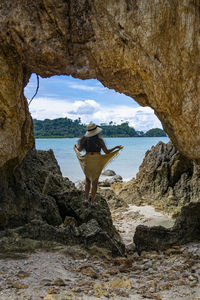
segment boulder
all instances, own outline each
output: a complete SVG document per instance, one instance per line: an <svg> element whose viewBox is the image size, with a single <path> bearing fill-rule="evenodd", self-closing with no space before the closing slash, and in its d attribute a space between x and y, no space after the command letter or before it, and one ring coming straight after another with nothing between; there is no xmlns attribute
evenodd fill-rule
<svg viewBox="0 0 200 300"><path fill-rule="evenodd" d="M112 170L106 169L108 170L105 170L102 174L102 175L107 176L113 176L117 174Z"/></svg>
<svg viewBox="0 0 200 300"><path fill-rule="evenodd" d="M135 234L133 239L136 246L136 249L139 254L143 251L162 250L178 245L183 244L194 241L200 241L200 203L190 203L182 208L181 212L175 223L173 227L168 229L164 227L160 226L149 227L142 225L137 226Z"/></svg>

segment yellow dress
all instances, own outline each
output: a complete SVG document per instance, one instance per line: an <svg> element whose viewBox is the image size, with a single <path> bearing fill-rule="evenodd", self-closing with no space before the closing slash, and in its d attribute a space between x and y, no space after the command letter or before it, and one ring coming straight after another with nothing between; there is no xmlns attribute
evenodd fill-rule
<svg viewBox="0 0 200 300"><path fill-rule="evenodd" d="M74 145L74 149L78 159L81 167L86 177L92 182L99 177L102 171L111 160L118 155L120 149L114 151L108 154L92 153L86 153L85 155L81 155L77 148Z"/></svg>

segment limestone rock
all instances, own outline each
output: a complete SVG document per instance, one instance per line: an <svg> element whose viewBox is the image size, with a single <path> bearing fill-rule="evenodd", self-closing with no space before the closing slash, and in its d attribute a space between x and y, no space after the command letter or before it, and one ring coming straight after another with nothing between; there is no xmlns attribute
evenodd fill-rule
<svg viewBox="0 0 200 300"><path fill-rule="evenodd" d="M0 102L0 169L5 165L4 170L11 169L12 171L15 166L20 164L26 153L30 149L34 146L33 127L32 120L28 108L27 101L23 94L23 90L26 77L22 64L20 64L17 57L10 55L1 49L0 50L0 85L1 89ZM3 169L0 175L3 176Z"/></svg>
<svg viewBox="0 0 200 300"><path fill-rule="evenodd" d="M106 86L136 99L141 105L152 107L179 153L173 162L173 148L168 161L164 160L158 161L155 173L147 172L150 178L145 178L146 182L156 178L157 184L161 183L161 191L155 186L155 194L166 194L170 202L176 203L176 197L184 204L188 202L187 198L188 192L194 201L199 193L198 184L199 165L200 153L199 142L200 138L199 123L200 118L199 101L200 86L199 81L200 70L199 65L199 4L195 1L160 1L152 0L148 1L78 0L40 0L36 1L26 0L2 0L0 6L0 49L0 81L1 85L0 108L0 187L1 194L0 228L22 225L30 220L34 223L25 233L35 237L40 234L38 225L40 221L45 223L41 230L42 235L58 236L61 241L73 230L73 238L77 233L76 228L68 226L60 231L58 235L54 226L61 224L66 214L76 213L78 225L90 221L94 216L103 231L108 224L112 225L109 212L104 219L99 218L106 206L102 199L102 210L99 216L97 212L81 211L78 201L66 201L66 197L80 199L80 195L64 187L72 185L59 174L53 175L42 176L35 181L35 176L30 177L34 170L31 165L27 169L30 174L21 168L16 169L29 149L33 148L34 144L32 123L23 91L32 73L36 73L43 77L62 74L71 75L82 79L97 78ZM152 191L151 186L145 186L142 177L139 191ZM194 163L185 159L181 155L199 161ZM64 186L60 194L59 184ZM172 184L173 193L168 190ZM53 191L50 185L54 182ZM192 193L189 192L192 186Z"/></svg>
<svg viewBox="0 0 200 300"><path fill-rule="evenodd" d="M36 73L43 77L62 74L71 75L82 79L91 78L97 78L107 87L134 98L139 104L153 108L163 125L164 129L180 152L189 158L200 159L199 141L200 137L199 124L200 117L199 102L199 77L200 73L199 64L199 6L197 2L188 0L182 1L124 1L100 0L90 1L72 0L68 1L54 0L33 1L29 0L2 0L0 5L1 75L0 128L1 133L0 166L7 165L10 169L19 164L27 151L33 147L33 132L31 119L23 94L23 90L29 79L31 73Z"/></svg>
<svg viewBox="0 0 200 300"><path fill-rule="evenodd" d="M87 248L94 246L107 248L113 255L124 255L125 248L121 241L120 237L113 225L109 208L104 198L98 195L96 200L98 203L98 209L87 208L83 205L84 193L76 189L75 185L66 178L62 177L59 167L52 150L46 151L41 151L31 150L25 157L21 166L16 169L14 175L9 177L9 185L8 178L1 178L0 183L1 194L0 211L5 212L5 218L0 219L0 251L4 252L13 251L17 249L32 250L46 243L48 249L48 241L69 245L81 245ZM39 244L35 241L41 241Z"/></svg>
<svg viewBox="0 0 200 300"><path fill-rule="evenodd" d="M181 212L174 225L172 228L168 229L161 226L157 226L149 227L142 225L137 226L136 231L134 237L134 242L136 246L138 253L141 253L144 249L145 251L156 250L161 250L169 248L173 246L182 244L197 240L200 241L200 221L199 217L200 211L200 203L191 203L182 208ZM181 253L179 249L175 248L174 251L171 249L167 251L167 254L174 254Z"/></svg>
<svg viewBox="0 0 200 300"><path fill-rule="evenodd" d="M155 146L154 146L148 151L146 153L135 179L124 183L115 183L110 187L116 194L126 202L138 205L146 203L151 205L161 210L174 215L175 216L179 214L182 206L190 202L199 202L200 184L200 175L197 170L198 166L195 162L188 159L181 155L174 147L171 142L167 144L160 142Z"/></svg>
<svg viewBox="0 0 200 300"><path fill-rule="evenodd" d="M126 202L121 198L114 193L111 189L101 189L100 187L99 191L100 195L102 195L107 201L110 208L113 209L121 207L126 207L128 206Z"/></svg>

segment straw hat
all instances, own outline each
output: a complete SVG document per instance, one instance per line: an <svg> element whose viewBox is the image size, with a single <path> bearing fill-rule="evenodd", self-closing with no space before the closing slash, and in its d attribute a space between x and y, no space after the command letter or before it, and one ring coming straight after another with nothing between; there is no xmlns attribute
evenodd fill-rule
<svg viewBox="0 0 200 300"><path fill-rule="evenodd" d="M93 123L92 123L87 126L87 130L85 134L86 137L90 137L94 136L98 134L103 130L95 124Z"/></svg>

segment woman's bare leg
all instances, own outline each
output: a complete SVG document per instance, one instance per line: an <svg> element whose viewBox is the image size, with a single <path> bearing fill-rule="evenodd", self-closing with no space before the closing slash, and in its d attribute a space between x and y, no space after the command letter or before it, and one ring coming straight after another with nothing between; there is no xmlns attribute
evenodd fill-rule
<svg viewBox="0 0 200 300"><path fill-rule="evenodd" d="M85 201L87 202L89 198L90 186L91 186L91 182L86 176L85 183Z"/></svg>
<svg viewBox="0 0 200 300"><path fill-rule="evenodd" d="M92 183L91 198L91 204L94 204L96 193L97 192L98 180L100 178L95 179Z"/></svg>

